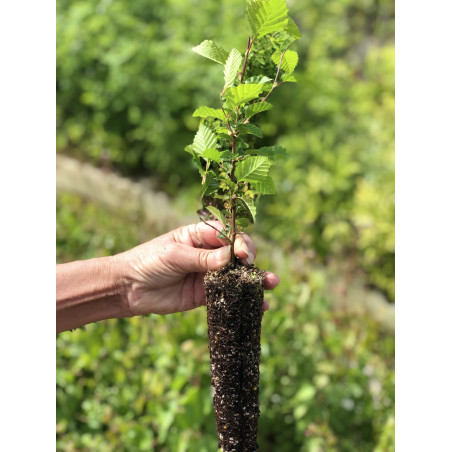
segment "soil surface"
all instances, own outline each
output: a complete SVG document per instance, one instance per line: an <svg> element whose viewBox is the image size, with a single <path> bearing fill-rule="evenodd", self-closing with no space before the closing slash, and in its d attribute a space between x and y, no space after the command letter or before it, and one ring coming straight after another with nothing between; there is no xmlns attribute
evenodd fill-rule
<svg viewBox="0 0 452 452"><path fill-rule="evenodd" d="M209 344L211 364L211 380L214 391L213 400L219 443L218 447L223 448L223 452L253 452L258 450L257 435L259 412L259 377L260 343L262 314L264 272L253 266L243 266L231 263L214 272L208 272L205 277Z"/></svg>

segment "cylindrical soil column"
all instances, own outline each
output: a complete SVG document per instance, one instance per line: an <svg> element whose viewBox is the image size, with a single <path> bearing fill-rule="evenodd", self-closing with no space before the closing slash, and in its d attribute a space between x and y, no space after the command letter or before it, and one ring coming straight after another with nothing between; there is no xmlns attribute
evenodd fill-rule
<svg viewBox="0 0 452 452"><path fill-rule="evenodd" d="M211 380L214 391L213 401L220 448L225 452L254 452L258 450L257 435L259 412L259 372L261 327L264 289L263 285L265 273L254 267L229 264L219 270L205 275L205 287L207 302L207 314L211 369Z"/></svg>

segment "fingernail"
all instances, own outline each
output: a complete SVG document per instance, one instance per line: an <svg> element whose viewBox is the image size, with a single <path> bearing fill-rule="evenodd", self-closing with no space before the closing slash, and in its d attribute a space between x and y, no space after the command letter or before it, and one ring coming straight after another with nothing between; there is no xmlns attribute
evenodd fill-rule
<svg viewBox="0 0 452 452"><path fill-rule="evenodd" d="M246 257L250 256L249 255L249 251L248 244L241 238L237 240L236 245L236 249L239 250L239 248L241 252L245 253Z"/></svg>
<svg viewBox="0 0 452 452"><path fill-rule="evenodd" d="M246 259L247 264L249 265L253 264L254 260L255 260L255 256L251 253L249 253L247 258Z"/></svg>

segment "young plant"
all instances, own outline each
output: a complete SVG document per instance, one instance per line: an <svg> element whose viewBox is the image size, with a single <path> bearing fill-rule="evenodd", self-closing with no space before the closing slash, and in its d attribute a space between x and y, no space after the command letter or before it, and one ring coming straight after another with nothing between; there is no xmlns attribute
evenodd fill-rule
<svg viewBox="0 0 452 452"><path fill-rule="evenodd" d="M301 35L296 24L289 16L285 0L247 0L246 15L250 31L244 55L235 48L228 52L214 41L206 40L192 49L198 54L224 66L224 83L220 91L217 108L205 106L197 108L193 116L202 118L193 143L184 149L191 155L200 173L202 181L201 198L203 208L199 211L205 217L218 219L223 226L220 236L226 238L231 245L231 262L224 268L206 275L205 281L208 315L209 342L215 414L220 447L225 451L257 451L257 438L260 343L264 273L252 266L242 266L236 261L234 253L234 240L256 217L256 202L259 196L275 194L275 184L269 172L276 159L286 153L281 146L258 147L254 141L264 136L256 121L259 115L273 107L268 100L274 91L283 84L296 81L292 74L298 62L298 54L289 48Z"/></svg>

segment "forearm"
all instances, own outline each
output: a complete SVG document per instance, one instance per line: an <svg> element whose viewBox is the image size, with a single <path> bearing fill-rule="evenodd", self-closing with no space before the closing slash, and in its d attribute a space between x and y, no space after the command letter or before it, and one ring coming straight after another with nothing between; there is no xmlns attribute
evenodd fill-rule
<svg viewBox="0 0 452 452"><path fill-rule="evenodd" d="M121 318L133 315L129 309L121 288L121 267L115 257L105 257L57 265L56 280L56 315L57 333L71 329L90 323L110 318Z"/></svg>

